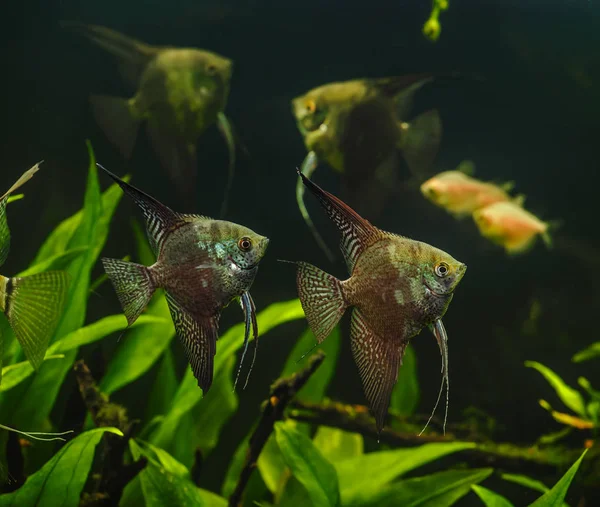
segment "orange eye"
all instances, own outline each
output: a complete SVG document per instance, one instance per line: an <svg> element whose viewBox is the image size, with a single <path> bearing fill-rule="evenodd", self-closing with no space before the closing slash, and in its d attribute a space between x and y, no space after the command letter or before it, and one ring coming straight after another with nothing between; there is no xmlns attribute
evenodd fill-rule
<svg viewBox="0 0 600 507"><path fill-rule="evenodd" d="M314 100L308 100L306 103L306 108L307 112L312 113L314 113L316 110L316 104Z"/></svg>
<svg viewBox="0 0 600 507"><path fill-rule="evenodd" d="M245 252L250 250L252 247L252 241L251 239L247 237L242 237L238 242L238 246L241 250Z"/></svg>

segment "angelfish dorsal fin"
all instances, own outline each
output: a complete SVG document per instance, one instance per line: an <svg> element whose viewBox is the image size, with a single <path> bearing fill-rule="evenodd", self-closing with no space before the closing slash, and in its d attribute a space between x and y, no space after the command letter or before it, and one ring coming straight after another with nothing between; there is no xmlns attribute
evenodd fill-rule
<svg viewBox="0 0 600 507"><path fill-rule="evenodd" d="M151 247L157 256L167 235L166 233L188 221L186 217L172 210L144 192L129 184L99 164L95 164L101 169L109 175L123 190L127 194L134 200L141 210L145 218L147 231Z"/></svg>
<svg viewBox="0 0 600 507"><path fill-rule="evenodd" d="M297 170L299 176L301 177L304 184L317 198L339 230L341 235L340 247L346 261L349 270L352 271L356 260L365 249L383 236L383 232L378 229L342 201L328 192L322 189Z"/></svg>

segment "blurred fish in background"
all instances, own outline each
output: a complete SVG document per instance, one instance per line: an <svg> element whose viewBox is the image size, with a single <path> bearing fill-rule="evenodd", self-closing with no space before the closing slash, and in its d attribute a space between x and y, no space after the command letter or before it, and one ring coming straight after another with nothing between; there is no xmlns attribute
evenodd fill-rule
<svg viewBox="0 0 600 507"><path fill-rule="evenodd" d="M212 124L217 124L227 143L229 154L228 178L221 209L221 216L225 215L235 167L235 142L232 126L224 112L228 99L233 62L229 59L213 52L201 49L149 45L105 27L69 21L63 21L61 26L75 31L118 58L121 73L129 84L136 87L136 94L130 99L93 94L90 98L94 117L108 138L127 160L131 158L140 124L145 121L148 136L159 159L187 206L194 207L197 187L197 168L196 145L198 139Z"/></svg>
<svg viewBox="0 0 600 507"><path fill-rule="evenodd" d="M292 110L308 153L302 165L301 172L309 178L320 162L325 162L342 176L342 194L347 203L370 220L378 217L391 193L398 185L400 181L409 179L413 175L422 179L435 158L440 144L442 129L441 119L437 110L432 109L410 119L414 93L432 81L434 77L422 74L376 79L360 79L326 84L315 88L291 101ZM304 203L304 190L300 179L296 191L298 205L305 221L323 250L331 260L333 255L313 225Z"/></svg>

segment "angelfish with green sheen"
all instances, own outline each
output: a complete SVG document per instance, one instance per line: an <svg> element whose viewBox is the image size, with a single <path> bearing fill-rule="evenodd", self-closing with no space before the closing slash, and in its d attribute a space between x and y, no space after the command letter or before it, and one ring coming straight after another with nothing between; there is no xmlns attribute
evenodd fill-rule
<svg viewBox="0 0 600 507"><path fill-rule="evenodd" d="M43 361L47 348L62 315L68 289L68 274L63 271L47 271L24 277L7 277L0 275L0 309L6 316L10 325L28 360L36 371ZM10 248L10 232L7 221L6 208L10 195L29 180L39 169L40 162L23 174L18 180L0 199L0 266L6 261ZM0 343L0 352L3 344Z"/></svg>
<svg viewBox="0 0 600 507"><path fill-rule="evenodd" d="M447 310L456 288L466 271L466 266L447 253L428 244L380 230L359 215L341 200L322 189L298 171L303 183L317 198L341 233L340 247L351 275L347 280L341 280L305 262L298 262L297 285L300 299L310 327L319 343L326 339L347 309L352 306L351 327L351 349L360 374L365 394L380 433L383 428L396 378L408 342L425 327L430 327L436 337L442 356L442 383L432 415L437 407L445 382L446 386L446 415L444 419L444 432L447 415L449 383L447 335L441 320Z"/></svg>
<svg viewBox="0 0 600 507"><path fill-rule="evenodd" d="M202 49L152 46L102 26L86 25L75 22L63 22L62 26L75 30L100 47L117 57L123 77L137 89L134 96L128 99L101 95L92 95L90 99L94 115L98 123L111 142L116 145L126 159L131 157L140 124L145 121L147 132L156 153L183 198L191 205L195 202L197 174L196 145L199 138L210 126L217 124L226 141L229 153L229 173L220 216L225 214L235 166L235 144L232 126L224 113L228 98L233 64L231 60L218 54Z"/></svg>
<svg viewBox="0 0 600 507"><path fill-rule="evenodd" d="M213 365L221 311L234 299L239 298L245 317L246 326L241 367L246 353L251 328L254 336L254 358L258 336L255 307L249 292L269 243L268 239L241 225L202 216L175 212L152 197L124 181L98 164L136 203L144 215L150 245L157 258L152 267L115 259L102 258L103 266L116 291L129 326L134 323L146 307L157 288L164 289L175 328L199 385L206 394L213 381Z"/></svg>

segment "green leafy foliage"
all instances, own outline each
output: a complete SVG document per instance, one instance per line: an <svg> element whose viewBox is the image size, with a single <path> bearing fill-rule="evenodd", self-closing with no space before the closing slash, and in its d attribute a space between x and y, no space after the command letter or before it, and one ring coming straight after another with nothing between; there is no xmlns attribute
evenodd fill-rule
<svg viewBox="0 0 600 507"><path fill-rule="evenodd" d="M408 416L413 414L418 404L420 393L417 377L416 362L416 356L413 347L407 346L402 365L399 370L398 379L396 384L393 390L390 405L390 409L400 415Z"/></svg>
<svg viewBox="0 0 600 507"><path fill-rule="evenodd" d="M0 496L0 506L5 507L11 506L20 507L54 505L77 506L82 490L87 480L94 456L96 447L104 433L109 432L122 436L121 432L114 428L98 428L83 433L69 442L47 463L37 472L29 477L23 486L14 492Z"/></svg>
<svg viewBox="0 0 600 507"><path fill-rule="evenodd" d="M595 342L579 352L574 355L572 359L573 362L581 362L596 358L600 356L600 342Z"/></svg>
<svg viewBox="0 0 600 507"><path fill-rule="evenodd" d="M472 489L482 501L486 507L512 507L513 504L501 495L481 486L475 484L471 486Z"/></svg>

